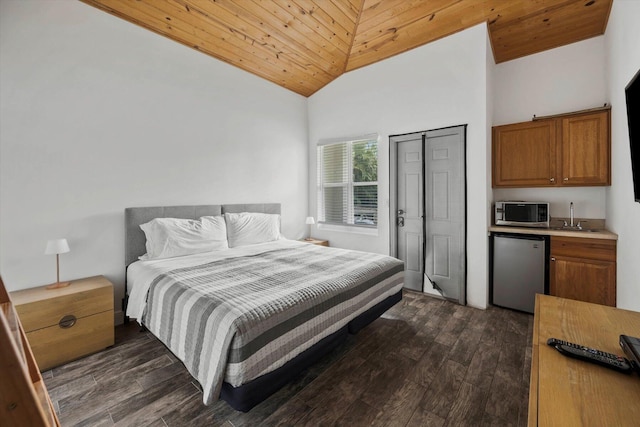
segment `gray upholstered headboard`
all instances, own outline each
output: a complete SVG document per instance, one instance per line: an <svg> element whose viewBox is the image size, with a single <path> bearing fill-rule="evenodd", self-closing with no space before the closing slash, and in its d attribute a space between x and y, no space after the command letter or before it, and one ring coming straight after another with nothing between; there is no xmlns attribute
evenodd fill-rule
<svg viewBox="0 0 640 427"><path fill-rule="evenodd" d="M213 216L225 213L253 212L277 214L281 214L281 205L278 203L270 203L268 204L240 204L218 205L175 206L153 207L138 207L125 209L125 269L130 264L146 253L146 238L139 226L155 218L165 218L170 217L174 218L197 219L203 216Z"/></svg>

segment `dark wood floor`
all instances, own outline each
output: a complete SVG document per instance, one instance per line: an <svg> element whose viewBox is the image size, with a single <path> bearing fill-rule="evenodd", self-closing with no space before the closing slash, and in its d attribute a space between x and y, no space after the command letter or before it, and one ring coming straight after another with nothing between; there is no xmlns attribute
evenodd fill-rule
<svg viewBox="0 0 640 427"><path fill-rule="evenodd" d="M513 426L526 425L533 316L492 307L486 310L473 309L411 292L405 292L404 300L317 364L303 373L295 380L248 413L236 412L222 401L206 408L202 403L200 390L181 363L149 333L140 332L134 323L116 328L116 345L102 352L44 372L45 381L63 426L81 425L92 426L259 426L379 425L384 426Z"/></svg>

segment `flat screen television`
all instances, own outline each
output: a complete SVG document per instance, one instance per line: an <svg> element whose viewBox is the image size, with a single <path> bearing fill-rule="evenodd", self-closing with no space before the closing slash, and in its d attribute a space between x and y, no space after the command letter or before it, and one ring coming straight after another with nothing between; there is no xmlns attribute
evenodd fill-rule
<svg viewBox="0 0 640 427"><path fill-rule="evenodd" d="M630 146L633 184L635 201L640 203L640 69L629 83L625 89Z"/></svg>

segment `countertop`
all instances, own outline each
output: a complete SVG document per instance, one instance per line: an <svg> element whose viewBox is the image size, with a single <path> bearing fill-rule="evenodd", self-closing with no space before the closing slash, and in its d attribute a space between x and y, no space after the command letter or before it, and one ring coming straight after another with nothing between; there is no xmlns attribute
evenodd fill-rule
<svg viewBox="0 0 640 427"><path fill-rule="evenodd" d="M501 226L489 226L489 232L498 232L515 233L535 235L547 235L551 236L574 237L582 238L601 239L616 240L618 239L618 235L605 229L594 231L581 231L561 230L545 228L531 228L523 227Z"/></svg>

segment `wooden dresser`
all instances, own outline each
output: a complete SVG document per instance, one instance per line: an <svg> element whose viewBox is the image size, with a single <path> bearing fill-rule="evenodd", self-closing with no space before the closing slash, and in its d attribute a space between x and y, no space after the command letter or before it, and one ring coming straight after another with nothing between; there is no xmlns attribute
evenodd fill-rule
<svg viewBox="0 0 640 427"><path fill-rule="evenodd" d="M535 309L528 420L528 426L637 426L640 419L640 378L637 373L629 375L590 363L566 357L546 344L548 338L556 338L619 355L624 355L619 343L619 335L640 336L640 312L628 311L602 305L538 294Z"/></svg>
<svg viewBox="0 0 640 427"><path fill-rule="evenodd" d="M38 366L43 371L72 360L101 350L114 344L114 317L113 284L102 275L73 281L68 287L57 289L48 289L44 286L12 292L11 297L23 326Z"/></svg>

